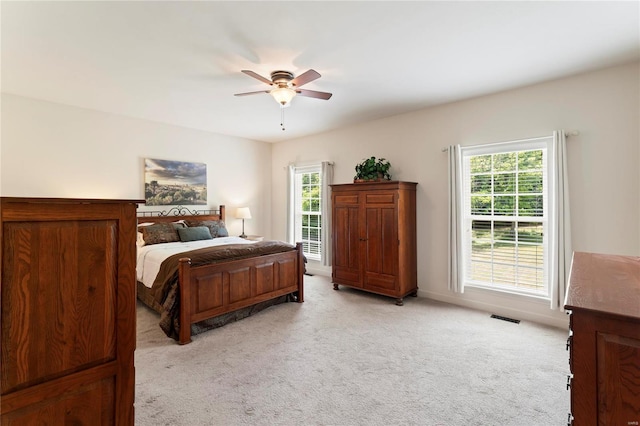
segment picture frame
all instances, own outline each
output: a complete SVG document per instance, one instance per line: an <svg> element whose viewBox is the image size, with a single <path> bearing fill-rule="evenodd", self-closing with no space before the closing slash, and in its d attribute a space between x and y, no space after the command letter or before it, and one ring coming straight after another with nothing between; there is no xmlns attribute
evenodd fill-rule
<svg viewBox="0 0 640 426"><path fill-rule="evenodd" d="M205 163L144 158L144 186L146 205L151 206L178 205L207 205L207 172Z"/></svg>

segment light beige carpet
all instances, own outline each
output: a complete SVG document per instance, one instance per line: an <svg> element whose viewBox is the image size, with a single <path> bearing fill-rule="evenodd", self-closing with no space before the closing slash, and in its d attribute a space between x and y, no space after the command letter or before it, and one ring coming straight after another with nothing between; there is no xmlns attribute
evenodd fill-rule
<svg viewBox="0 0 640 426"><path fill-rule="evenodd" d="M196 336L191 344L181 347L159 330L157 314L142 305L138 307L138 341L136 353L136 425L518 425L541 426L566 424L570 393L565 388L569 354L565 350L567 331L525 322L515 324L490 318L490 314L420 298L407 298L403 307L397 307L392 299L344 288L334 292L328 278L305 276L305 302L277 305L246 319Z"/></svg>

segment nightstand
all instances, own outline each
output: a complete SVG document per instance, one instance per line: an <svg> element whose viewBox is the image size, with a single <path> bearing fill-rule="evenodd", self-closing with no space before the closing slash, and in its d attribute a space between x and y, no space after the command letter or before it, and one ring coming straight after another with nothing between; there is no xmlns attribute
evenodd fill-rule
<svg viewBox="0 0 640 426"><path fill-rule="evenodd" d="M255 235L247 235L246 238L247 240L256 241L263 241L264 237L263 236Z"/></svg>

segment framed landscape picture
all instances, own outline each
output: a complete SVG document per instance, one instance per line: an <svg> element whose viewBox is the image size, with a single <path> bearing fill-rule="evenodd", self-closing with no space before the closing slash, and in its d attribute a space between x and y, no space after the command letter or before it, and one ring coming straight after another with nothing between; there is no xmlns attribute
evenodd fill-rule
<svg viewBox="0 0 640 426"><path fill-rule="evenodd" d="M206 164L200 163L165 160L145 158L145 198L147 206L174 205L207 205L207 187Z"/></svg>

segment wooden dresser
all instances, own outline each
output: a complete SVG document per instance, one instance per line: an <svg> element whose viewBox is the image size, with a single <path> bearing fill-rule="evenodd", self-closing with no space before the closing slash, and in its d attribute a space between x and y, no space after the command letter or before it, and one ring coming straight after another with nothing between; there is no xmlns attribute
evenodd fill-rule
<svg viewBox="0 0 640 426"><path fill-rule="evenodd" d="M564 308L570 311L570 335L567 347L570 351L570 366L572 374L568 379L567 385L571 390L571 410L568 423L577 426L600 425L623 426L640 424L640 257L619 256L576 252L573 257L571 272Z"/></svg>
<svg viewBox="0 0 640 426"><path fill-rule="evenodd" d="M136 280L135 276L136 204L142 201L14 198L0 198L0 230L2 275L0 280L1 300L1 392L0 405L1 425L134 425L134 353L136 337Z"/></svg>
<svg viewBox="0 0 640 426"><path fill-rule="evenodd" d="M396 304L402 305L404 296L417 294L416 194L416 183L409 182L387 181L389 182L362 183L331 185L332 191L332 280L337 291L340 284L396 298Z"/></svg>

